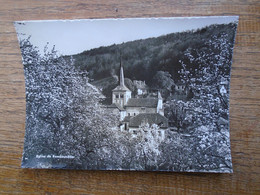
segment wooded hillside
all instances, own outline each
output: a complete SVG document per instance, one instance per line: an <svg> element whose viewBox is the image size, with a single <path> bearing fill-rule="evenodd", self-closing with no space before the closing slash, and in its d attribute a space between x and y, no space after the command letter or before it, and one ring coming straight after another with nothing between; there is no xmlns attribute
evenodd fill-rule
<svg viewBox="0 0 260 195"><path fill-rule="evenodd" d="M234 36L234 28L236 28L236 24L222 24L220 25L212 25L196 31L190 31L178 33L174 33L158 37L124 43L116 45L116 44L106 47L99 47L73 56L75 59L75 65L89 72L89 78L93 80L99 80L111 76L118 75L120 60L120 51L122 56L122 61L125 72L125 77L132 79L145 80L148 85L150 85L155 74L160 70L169 72L176 83L180 78L178 71L182 68L180 60L185 60L184 53L188 48L200 50L206 47L205 43L212 39L214 35L219 36L223 33L228 34L228 42L233 42ZM191 66L195 67L199 64L190 64Z"/></svg>

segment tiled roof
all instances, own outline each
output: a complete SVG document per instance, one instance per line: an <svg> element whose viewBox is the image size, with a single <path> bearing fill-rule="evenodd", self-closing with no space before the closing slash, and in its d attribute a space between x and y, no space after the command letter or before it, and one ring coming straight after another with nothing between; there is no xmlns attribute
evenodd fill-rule
<svg viewBox="0 0 260 195"><path fill-rule="evenodd" d="M177 81L179 82L175 83L175 85L179 86L183 86L187 85L183 82L181 81Z"/></svg>
<svg viewBox="0 0 260 195"><path fill-rule="evenodd" d="M228 124L228 120L227 120L222 117L221 116L218 120L219 125L224 125Z"/></svg>
<svg viewBox="0 0 260 195"><path fill-rule="evenodd" d="M148 89L146 86L141 86L139 87L136 88L138 89L144 90Z"/></svg>
<svg viewBox="0 0 260 195"><path fill-rule="evenodd" d="M124 122L129 122L132 116L126 116L123 121Z"/></svg>
<svg viewBox="0 0 260 195"><path fill-rule="evenodd" d="M111 90L114 91L131 91L124 85L118 85L115 89Z"/></svg>
<svg viewBox="0 0 260 195"><path fill-rule="evenodd" d="M137 116L130 118L129 127L138 127L142 124L146 124L148 123L149 125L156 124L162 128L167 128L168 126L168 119L165 117L157 113L141 113L143 114L138 114Z"/></svg>
<svg viewBox="0 0 260 195"><path fill-rule="evenodd" d="M158 99L156 98L130 98L127 103L126 106L127 107L149 107L156 108L158 103Z"/></svg>
<svg viewBox="0 0 260 195"><path fill-rule="evenodd" d="M123 108L118 104L114 103L112 104L107 106L107 108L116 108L120 110L121 111L122 111L125 109Z"/></svg>

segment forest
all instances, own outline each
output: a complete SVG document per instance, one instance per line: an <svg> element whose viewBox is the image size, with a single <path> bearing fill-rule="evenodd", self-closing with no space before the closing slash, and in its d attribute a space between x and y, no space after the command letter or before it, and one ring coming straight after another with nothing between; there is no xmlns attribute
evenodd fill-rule
<svg viewBox="0 0 260 195"><path fill-rule="evenodd" d="M73 56L58 56L55 48L48 50L46 45L45 55L40 55L38 49L30 43L30 38L21 40L20 44L23 60L26 84L26 131L22 167L43 168L125 170L181 171L200 172L232 172L228 121L229 113L229 84L226 85L226 94L220 91L221 82L225 80L229 83L235 32L237 24L231 22L230 24L212 25L202 29L179 33L170 34L164 36L93 49ZM158 126L140 126L140 133L133 136L129 131L120 131L118 127L118 116L107 112L103 105L99 87L106 85L101 90L108 99L110 90L116 84L120 61L119 53L121 53L129 88L133 79L146 81L149 87L159 89L163 91L165 109L165 115L174 124L166 131L163 139L158 134ZM194 94L187 100L177 99L173 96L174 86L178 82L183 82ZM71 159L36 158L37 155L72 155Z"/></svg>
<svg viewBox="0 0 260 195"><path fill-rule="evenodd" d="M185 63L191 74L194 74L196 69L200 66L199 61L190 62L186 55L188 50L191 51L207 51L209 41L211 41L214 35L216 39L223 34L226 35L225 39L231 44L234 40L236 24L230 23L231 24L213 25L201 29L184 32L168 34L163 36L124 43L116 45L116 44L106 47L100 47L86 51L72 56L75 61L75 66L83 70L88 72L89 82L101 89L106 98L102 103L111 104L111 90L115 88L118 83L118 76L119 72L120 58L123 64L127 87L135 93L135 89L132 82L134 80L141 80L146 82L150 88L156 89L160 89L164 99L166 100L170 94L174 94L174 85L182 80L180 72L183 70L183 63ZM193 58L199 58L198 54L193 52ZM231 61L232 51L229 56L225 56ZM65 60L71 58L71 56L64 56ZM229 69L227 69L225 74L229 74ZM191 92L189 96L193 95Z"/></svg>

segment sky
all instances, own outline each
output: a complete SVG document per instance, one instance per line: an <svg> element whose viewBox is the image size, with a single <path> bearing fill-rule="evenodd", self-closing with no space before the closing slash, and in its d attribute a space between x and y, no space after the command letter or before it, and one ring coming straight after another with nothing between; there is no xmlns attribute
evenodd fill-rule
<svg viewBox="0 0 260 195"><path fill-rule="evenodd" d="M18 21L14 23L19 40L31 36L30 40L33 45L38 47L41 54L43 54L44 48L48 41L50 48L54 45L59 54L64 55L71 55L102 46L107 46L140 39L144 39L152 37L156 37L176 32L180 32L190 30L195 30L213 24L225 24L238 21L238 16L214 16L210 17L191 17L161 18L135 18L113 19L93 19L71 20L52 20ZM21 25L22 22L26 25Z"/></svg>

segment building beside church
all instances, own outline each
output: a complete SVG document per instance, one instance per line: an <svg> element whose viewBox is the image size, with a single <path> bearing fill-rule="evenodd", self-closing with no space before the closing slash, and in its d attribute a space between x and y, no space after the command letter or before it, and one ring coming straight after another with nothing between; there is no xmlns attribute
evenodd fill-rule
<svg viewBox="0 0 260 195"><path fill-rule="evenodd" d="M180 81L178 82L174 85L175 94L176 93L178 95L187 95L189 91L188 87L182 82Z"/></svg>
<svg viewBox="0 0 260 195"><path fill-rule="evenodd" d="M139 96L146 95L148 92L148 87L145 82L146 81L134 80L133 79L133 83L137 90L137 96Z"/></svg>
<svg viewBox="0 0 260 195"><path fill-rule="evenodd" d="M222 96L226 96L229 82L228 82L227 78L223 77L222 77L220 82L219 89L220 93Z"/></svg>
<svg viewBox="0 0 260 195"><path fill-rule="evenodd" d="M168 128L168 119L164 116L163 99L159 91L158 90L157 97L151 98L143 98L139 96L132 98L132 91L128 89L125 85L124 80L124 73L122 65L120 63L120 75L119 84L116 88L112 90L112 104L106 107L114 113L118 113L120 116L120 128L126 130L134 130L138 129L142 125L147 125L151 126L154 124L158 125L161 128ZM147 93L147 87L144 82L138 82L141 86L145 86L142 91L142 93Z"/></svg>

